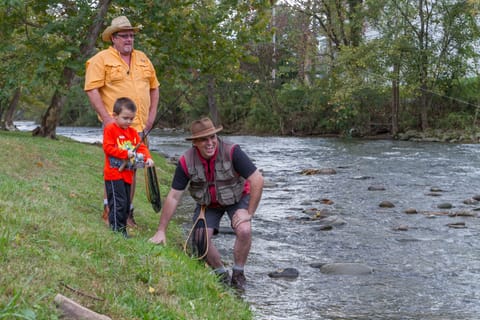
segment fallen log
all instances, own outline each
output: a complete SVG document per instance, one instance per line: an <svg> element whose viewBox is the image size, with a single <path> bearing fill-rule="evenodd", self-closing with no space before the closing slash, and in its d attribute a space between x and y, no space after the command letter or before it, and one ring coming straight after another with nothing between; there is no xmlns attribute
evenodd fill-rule
<svg viewBox="0 0 480 320"><path fill-rule="evenodd" d="M91 310L60 294L57 294L54 301L59 308L63 314L63 319L80 320L112 320L110 317L97 313Z"/></svg>

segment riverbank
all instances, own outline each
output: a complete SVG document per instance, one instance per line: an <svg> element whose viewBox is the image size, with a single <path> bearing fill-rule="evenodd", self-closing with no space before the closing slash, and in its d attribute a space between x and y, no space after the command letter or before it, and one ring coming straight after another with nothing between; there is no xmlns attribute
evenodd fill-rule
<svg viewBox="0 0 480 320"><path fill-rule="evenodd" d="M429 129L422 131L410 129L404 132L400 132L395 136L388 132L369 135L359 135L351 134L349 138L356 138L368 140L397 140L402 141L425 142L457 143L473 144L480 142L480 132L473 132L470 130L451 130Z"/></svg>
<svg viewBox="0 0 480 320"><path fill-rule="evenodd" d="M474 132L470 130L447 130L433 129L429 129L424 132L415 130L409 130L405 132L398 134L396 139L404 141L436 142L455 143L465 143L469 144L474 143L480 143L480 132Z"/></svg>
<svg viewBox="0 0 480 320"><path fill-rule="evenodd" d="M335 133L311 135L293 134L285 135L287 136L292 137L331 138L349 138L369 140L393 140L421 142L461 143L470 144L480 143L480 132L477 132L470 129L466 130L450 129L428 129L424 131L411 129L401 132L394 136L389 131L384 131L377 133L362 134L356 130L352 129L347 134ZM236 132L232 132L224 131L231 135L250 135L250 134L242 131ZM255 134L258 136L270 136L270 134Z"/></svg>
<svg viewBox="0 0 480 320"><path fill-rule="evenodd" d="M143 174L139 172L135 205L139 227L130 231L131 238L127 240L110 232L100 219L103 184L102 178L103 154L101 147L73 141L60 136L58 140L33 138L29 132L2 132L0 136L5 151L0 154L0 264L3 273L0 279L0 318L14 318L19 314L24 319L56 319L60 317L54 303L55 296L59 293L94 311L117 319L253 319L248 305L231 292L222 287L204 266L186 257L181 250L182 236L179 224L171 223L168 236L170 240L167 246L154 246L147 241L154 234L159 218L146 199ZM161 156L153 154L161 187L161 194L165 198L174 168Z"/></svg>

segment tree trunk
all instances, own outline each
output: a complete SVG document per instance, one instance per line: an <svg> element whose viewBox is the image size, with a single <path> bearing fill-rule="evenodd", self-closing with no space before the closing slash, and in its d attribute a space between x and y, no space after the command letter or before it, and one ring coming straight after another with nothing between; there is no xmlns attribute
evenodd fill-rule
<svg viewBox="0 0 480 320"><path fill-rule="evenodd" d="M423 84L421 87L422 88L421 99L421 103L420 108L421 108L420 112L421 128L423 132L427 130L429 126L428 125L428 98L426 89L426 85Z"/></svg>
<svg viewBox="0 0 480 320"><path fill-rule="evenodd" d="M213 122L216 125L218 125L219 118L218 115L218 110L215 97L215 79L211 74L208 78L207 90L208 102L209 111Z"/></svg>
<svg viewBox="0 0 480 320"><path fill-rule="evenodd" d="M59 122L60 118L61 110L64 104L65 97L65 93L71 86L71 84L75 75L74 71L68 67L64 67L62 78L61 78L55 91L50 104L46 112L42 118L41 125L33 130L32 135L35 136L47 137L52 139L56 139L56 127Z"/></svg>
<svg viewBox="0 0 480 320"><path fill-rule="evenodd" d="M428 87L427 83L428 75L428 55L427 51L428 47L428 40L429 38L427 26L428 22L428 10L426 10L427 1L421 0L418 3L420 23L420 28L418 37L420 45L420 79L419 79L421 94L420 116L421 128L424 132L428 127L428 102L427 91Z"/></svg>
<svg viewBox="0 0 480 320"><path fill-rule="evenodd" d="M392 83L392 111L391 109L392 115L391 121L392 129L392 136L396 136L397 135L399 130L398 126L399 104L400 106L399 99L399 86L398 82L399 74L399 64L395 62L393 72L395 77Z"/></svg>
<svg viewBox="0 0 480 320"><path fill-rule="evenodd" d="M16 128L13 122L13 116L21 95L21 87L16 87L14 95L6 111L4 119L2 124L1 125L2 129L4 129L8 131L12 131L16 130Z"/></svg>
<svg viewBox="0 0 480 320"><path fill-rule="evenodd" d="M362 40L363 36L362 31L363 25L363 21L358 17L362 16L359 13L362 8L363 0L348 0L348 22L351 26L350 27L350 44L355 47L359 46Z"/></svg>
<svg viewBox="0 0 480 320"><path fill-rule="evenodd" d="M56 138L56 128L59 122L61 113L65 99L65 94L71 87L75 74L74 70L69 67L65 67L63 70L62 76L55 91L48 108L42 119L41 124L42 125L33 130L32 135L37 136L48 137L54 139ZM88 57L92 55L95 49L96 40L98 37L103 26L103 22L111 2L111 0L101 0L99 3L97 14L88 31L85 42L82 45L80 49L80 55L72 56L72 60L85 61Z"/></svg>

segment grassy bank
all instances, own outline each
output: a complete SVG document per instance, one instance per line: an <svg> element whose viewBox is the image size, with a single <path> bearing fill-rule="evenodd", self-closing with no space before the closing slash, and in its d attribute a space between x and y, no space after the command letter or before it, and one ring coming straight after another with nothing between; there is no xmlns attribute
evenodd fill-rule
<svg viewBox="0 0 480 320"><path fill-rule="evenodd" d="M60 317L53 301L56 294L60 293L95 311L119 319L252 319L252 314L247 305L230 291L223 288L205 266L186 257L181 250L182 235L178 226L171 224L169 230L169 242L167 246L155 246L146 241L153 235L158 223L158 216L146 200L143 171L139 171L137 192L135 201L136 219L140 227L130 232L133 237L127 240L110 232L100 219L103 190L102 170L103 154L101 147L75 142L63 137L56 141L42 138L34 138L28 133L0 132L0 140L3 146L0 160L0 319L56 319ZM154 154L162 195L166 195L173 169L162 157Z"/></svg>

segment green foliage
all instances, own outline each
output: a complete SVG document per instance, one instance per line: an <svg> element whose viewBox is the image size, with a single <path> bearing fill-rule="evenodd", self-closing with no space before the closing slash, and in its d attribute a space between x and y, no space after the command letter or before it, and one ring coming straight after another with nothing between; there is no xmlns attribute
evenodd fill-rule
<svg viewBox="0 0 480 320"><path fill-rule="evenodd" d="M262 104L255 104L252 108L246 123L247 130L261 134L264 134L274 132L281 132L280 124L280 120L278 116L274 114Z"/></svg>
<svg viewBox="0 0 480 320"><path fill-rule="evenodd" d="M288 83L282 86L278 99L279 103L284 110L283 114L286 131L294 134L307 135L318 133L330 133L336 130L326 121L331 115L328 106L329 97L321 88L312 88L299 84Z"/></svg>
<svg viewBox="0 0 480 320"><path fill-rule="evenodd" d="M65 106L62 110L61 120L60 125L64 125L68 126L72 125L77 126L98 126L99 122L98 118L94 110L91 106L85 93L82 87L78 86L74 86L67 94L66 99Z"/></svg>
<svg viewBox="0 0 480 320"><path fill-rule="evenodd" d="M258 2L247 8L243 2L221 1L203 1L202 5L194 4L190 1L156 3L157 9L147 11L135 21L142 21L145 27L139 42L151 55L161 82L161 104L160 108L168 117L171 109L175 109L182 105L189 105L194 110L199 110L203 114L208 114L208 106L200 97L205 94L205 88L209 78L213 76L218 84L236 77L240 61L247 53L244 45L264 31L258 26L264 23L262 19L264 3ZM245 20L251 13L250 9L258 9L254 18ZM179 115L176 111L171 115ZM187 104L181 104L187 99Z"/></svg>
<svg viewBox="0 0 480 320"><path fill-rule="evenodd" d="M104 26L108 25L113 17L126 14L132 23L144 25L136 40L135 47L145 51L154 63L161 86L159 115L164 126L184 127L191 119L212 112L209 102L214 98L222 122L229 131L249 131L278 134L310 134L340 132L372 122L386 123L391 120L392 81L398 81L403 101L399 116L400 122L409 126L417 126L421 115L428 115L428 123L449 123L439 120L454 112L474 114L478 86L466 80L477 74L479 51L478 7L474 1L460 2L444 0L431 3L429 8L419 6L417 1L392 2L383 0L349 1L343 6L335 6L334 2L311 1L300 6L286 6L277 2L274 17L270 1L140 1L118 0L110 5ZM17 87L23 89L16 118L38 120L50 103L54 91L64 89L57 87L64 67L72 68L79 79L65 95L66 104L62 111L61 124L97 125L97 120L83 92L84 59L80 52L98 9L99 1L32 1L0 0L0 69L0 118L4 113ZM97 51L110 45L101 41L98 34ZM207 90L212 78L214 90Z"/></svg>
<svg viewBox="0 0 480 320"><path fill-rule="evenodd" d="M450 86L445 85L445 91L448 97L451 97L457 99L461 99L464 103L462 104L464 108L472 107L473 106L477 106L479 99L478 93L480 86L480 79L477 77L472 77L470 78L464 78L456 79L452 82L449 82ZM449 101L453 104L455 104L455 101Z"/></svg>
<svg viewBox="0 0 480 320"><path fill-rule="evenodd" d="M434 128L443 128L456 129L465 130L474 126L474 115L470 113L462 112L458 112L456 113L449 113L445 118L441 118L438 123L434 123Z"/></svg>
<svg viewBox="0 0 480 320"><path fill-rule="evenodd" d="M253 92L250 88L247 81L242 79L238 81L226 81L220 82L218 87L222 89L217 96L219 107L222 117L222 123L228 124L229 129L238 130L242 129L242 124L248 116L250 109L250 103L253 97Z"/></svg>

